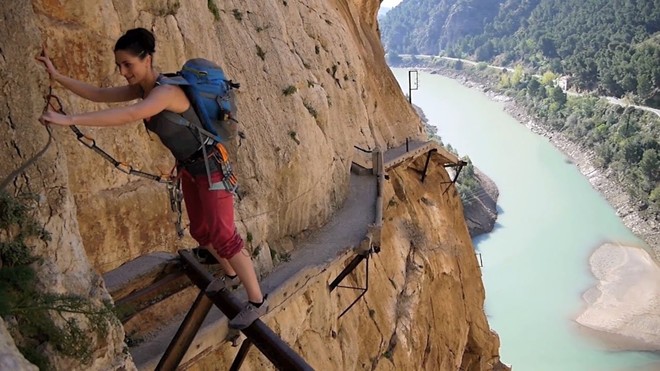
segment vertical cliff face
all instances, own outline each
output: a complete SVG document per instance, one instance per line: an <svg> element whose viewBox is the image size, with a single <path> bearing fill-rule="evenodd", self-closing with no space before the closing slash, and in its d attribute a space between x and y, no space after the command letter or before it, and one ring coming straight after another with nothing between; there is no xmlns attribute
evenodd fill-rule
<svg viewBox="0 0 660 371"><path fill-rule="evenodd" d="M267 243L278 250L282 239L322 225L344 199L348 185L348 173L355 146L395 146L408 137L423 137L420 123L385 64L376 25L377 0L239 1L104 0L88 4L69 0L31 0L31 7L13 0L0 5L0 63L2 155L0 174L7 174L47 143L47 132L37 121L43 107L49 79L33 58L45 43L58 70L70 76L105 87L124 83L114 68L113 43L127 29L140 26L153 30L157 39L155 62L161 71L175 71L187 58L204 57L218 62L232 79L242 83L238 95L239 119L247 136L235 155L245 199L237 205L237 223L242 234L250 234L252 247ZM404 170L393 179L387 252L377 259L380 284L365 301L385 309L352 314L328 333L323 322L337 313L318 313L319 303L347 304L348 298L330 298L320 289L291 304L309 314L309 332L293 339L301 344L334 341L334 349L352 354L337 364L348 366L352 360L370 359L374 366L388 364L393 368L421 359L448 370L459 364L475 370L497 358L497 338L490 334L483 312L483 290L458 199L448 196L431 201ZM163 185L124 175L78 142L68 128L53 128L53 144L38 162L9 186L10 193L31 192L39 195L39 219L54 238L36 247L36 253L44 258L38 266L39 279L50 291L83 295L98 303L108 298L99 275L139 255L193 245L192 239L177 240ZM140 123L113 129L80 128L117 159L149 172L169 172L173 161L154 135L148 135ZM123 348L123 329L114 323L104 339L97 339L94 369L131 367ZM109 105L86 102L54 85L54 93L61 97L66 112L73 113L105 108ZM273 316L283 330L296 322L284 313ZM366 321L378 343L356 331ZM72 360L60 359L57 368L77 368ZM315 364L313 352L301 350ZM453 255L454 248L462 250L460 259Z"/></svg>
<svg viewBox="0 0 660 371"><path fill-rule="evenodd" d="M218 62L232 79L242 84L238 97L239 119L248 138L239 149L237 156L239 174L246 197L239 207L240 228L254 236L257 244L263 240L271 240L322 224L344 196L347 185L346 175L355 144L372 148L374 143L393 144L408 136L418 136L421 130L409 107L400 99L401 93L383 61L374 15L378 2L321 1L303 4L283 1L268 1L251 4L239 1L222 2L210 9L207 1L103 1L99 9L65 1L56 2L35 0L33 6L41 35L60 71L73 77L107 86L122 84L124 79L114 70L113 42L128 28L142 26L154 31L157 39L155 62L161 71L176 71L187 58L204 57ZM177 243L162 186L123 175L78 143L69 131L55 130L69 171L68 181L78 207L81 234L93 265L102 272L112 269L127 259L154 250L175 249ZM137 168L157 173L169 172L173 162L154 136L149 136L140 123L116 129L84 129L107 151ZM55 90L63 97L68 113L107 107L87 102L60 90ZM289 200L295 213L273 208ZM33 42L33 50L41 44Z"/></svg>

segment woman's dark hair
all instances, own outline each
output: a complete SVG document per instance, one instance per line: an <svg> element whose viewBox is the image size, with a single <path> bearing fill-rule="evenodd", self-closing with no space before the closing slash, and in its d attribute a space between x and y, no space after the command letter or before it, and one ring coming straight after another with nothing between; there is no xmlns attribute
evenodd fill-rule
<svg viewBox="0 0 660 371"><path fill-rule="evenodd" d="M148 55L152 55L155 51L155 39L153 34L149 31L143 28L137 28L129 30L117 40L113 51L124 50L129 51L143 60Z"/></svg>

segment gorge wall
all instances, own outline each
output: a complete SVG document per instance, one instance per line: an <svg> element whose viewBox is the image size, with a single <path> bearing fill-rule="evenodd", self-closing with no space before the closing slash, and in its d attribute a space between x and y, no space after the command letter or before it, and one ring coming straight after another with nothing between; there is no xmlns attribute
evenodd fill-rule
<svg viewBox="0 0 660 371"><path fill-rule="evenodd" d="M376 19L379 0L241 1L102 0L91 4L67 0L33 0L28 5L12 0L0 4L0 85L3 91L0 112L2 138L0 172L4 177L46 144L49 135L37 120L42 111L49 78L34 58L45 44L57 68L66 75L101 86L122 85L123 79L115 70L112 48L116 39L126 30L138 26L152 30L157 38L155 63L161 71L175 71L187 58L202 57L219 62L233 80L242 83L238 95L239 119L247 138L237 150L235 161L245 198L236 206L236 221L241 234L250 237L249 250L265 245L279 253L291 249L289 237L324 224L341 203L348 188L348 174L355 145L365 148L397 146L407 138L425 139L421 122L407 102L384 60ZM355 316L342 325L336 350L358 347L353 357L342 360L342 366L356 360L372 359L373 366L384 367L373 359L394 342L399 344L390 368L420 367L424 358L433 369L488 369L499 364L497 335L490 333L483 310L483 287L463 218L459 197L432 198L404 171L393 176L391 192L394 198L386 242L388 258L367 301L376 308L371 331L362 332ZM52 235L51 241L36 244L34 251L43 259L34 264L43 291L81 295L99 306L110 298L99 275L143 254L195 246L189 237L179 241L175 234L164 185L123 174L78 142L67 128L53 127L53 143L37 163L11 183L7 192L37 194L37 218ZM140 123L112 129L80 128L116 158L146 172L169 172L173 161L154 135L149 135ZM91 364L60 356L45 343L45 352L56 369L130 369L134 366L125 346L123 328L110 319L107 332L95 338ZM325 294L303 296L291 306L310 313L311 341L318 343L328 341L322 314L314 315ZM75 113L109 107L79 99L55 84L52 92L61 97L66 112ZM282 334L298 325L292 318L273 314ZM292 343L308 343L307 335L294 332L298 337L284 339ZM388 343L370 344L378 330ZM19 353L9 352L6 359L21 362ZM395 308L409 309L408 321ZM302 353L314 365L316 353ZM457 254L428 246L449 247ZM434 176L447 177L443 169ZM410 297L420 302L409 306Z"/></svg>

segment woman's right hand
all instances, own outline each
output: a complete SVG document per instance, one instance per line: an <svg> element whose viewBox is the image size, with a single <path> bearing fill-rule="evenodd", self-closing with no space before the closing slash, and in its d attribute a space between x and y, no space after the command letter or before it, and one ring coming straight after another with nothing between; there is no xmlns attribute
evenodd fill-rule
<svg viewBox="0 0 660 371"><path fill-rule="evenodd" d="M40 54L36 56L36 59L43 63L46 70L49 74L52 79L56 79L56 77L60 74L54 66L48 55L46 47L44 46L41 53Z"/></svg>

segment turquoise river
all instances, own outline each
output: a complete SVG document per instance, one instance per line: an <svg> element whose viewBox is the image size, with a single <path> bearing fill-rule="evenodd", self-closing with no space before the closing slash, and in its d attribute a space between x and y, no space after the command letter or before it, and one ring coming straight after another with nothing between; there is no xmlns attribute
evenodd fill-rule
<svg viewBox="0 0 660 371"><path fill-rule="evenodd" d="M533 133L503 110L503 104L491 100L480 91L467 88L450 78L419 72L419 90L413 91L412 102L423 109L430 123L437 127L442 140L457 149L461 156L468 155L475 165L496 183L501 194L498 201L499 215L493 232L475 239L474 243L483 260L483 279L486 290L486 312L491 328L499 334L501 341L500 355L503 361L517 371L570 370L660 370L660 356L647 352L610 351L593 338L586 336L573 319L583 306L582 293L597 282L589 270L588 258L595 248L608 241L634 246L642 244L622 223L608 203L594 190L573 164L545 138ZM408 70L395 68L394 73L404 92L408 91Z"/></svg>

